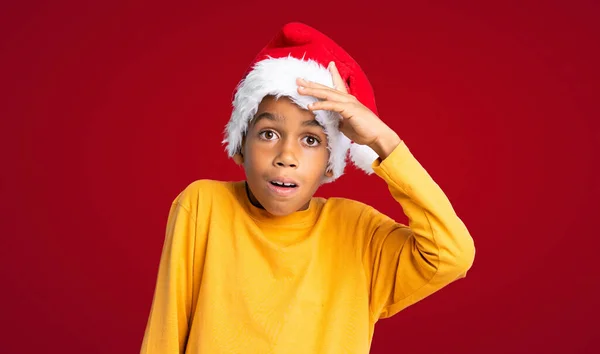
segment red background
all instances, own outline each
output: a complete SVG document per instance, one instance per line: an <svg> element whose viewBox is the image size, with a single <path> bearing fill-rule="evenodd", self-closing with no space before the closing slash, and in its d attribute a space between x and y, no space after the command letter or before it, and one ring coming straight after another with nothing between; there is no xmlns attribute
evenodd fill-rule
<svg viewBox="0 0 600 354"><path fill-rule="evenodd" d="M250 1L179 4L119 1L107 2L5 2L0 9L1 151L2 156L1 191L1 353L138 353L153 293L168 208L177 193L194 180L204 178L239 180L244 173L227 159L220 139L230 113L232 92L250 60L286 21L301 21L320 29L346 48L362 65L374 86L381 118L396 130L446 193L476 240L477 256L469 276L391 318L378 323L371 353L592 353L598 326L598 232L591 226L599 218L598 155L599 7L593 1L443 2L398 3L374 1ZM349 168L345 177L319 191L319 196L342 196L361 200L405 221L382 181Z"/></svg>

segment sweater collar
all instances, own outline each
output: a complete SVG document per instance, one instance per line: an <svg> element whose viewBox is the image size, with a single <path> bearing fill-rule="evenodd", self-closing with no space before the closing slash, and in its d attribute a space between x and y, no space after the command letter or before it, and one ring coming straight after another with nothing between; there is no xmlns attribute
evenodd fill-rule
<svg viewBox="0 0 600 354"><path fill-rule="evenodd" d="M317 220L321 210L322 205L319 203L317 198L311 198L308 208L305 210L299 211L283 216L276 216L271 214L267 211L252 204L248 194L247 185L246 181L243 181L236 183L236 193L244 208L255 221L265 226L274 226L280 228L296 228L304 226L312 226Z"/></svg>

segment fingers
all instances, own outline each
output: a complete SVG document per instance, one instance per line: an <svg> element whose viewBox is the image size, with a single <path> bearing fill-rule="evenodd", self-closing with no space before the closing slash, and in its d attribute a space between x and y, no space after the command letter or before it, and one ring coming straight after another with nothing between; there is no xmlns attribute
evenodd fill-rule
<svg viewBox="0 0 600 354"><path fill-rule="evenodd" d="M320 110L324 110L333 111L338 113L345 119L351 119L353 115L352 110L353 112L353 104L348 102L328 101L318 101L308 105L308 109L312 111Z"/></svg>
<svg viewBox="0 0 600 354"><path fill-rule="evenodd" d="M320 84L316 82L310 81L308 81L302 78L298 78L297 80L297 84L300 86L301 86L309 88L317 88L326 90L330 90L334 91L336 90L332 88L325 85Z"/></svg>
<svg viewBox="0 0 600 354"><path fill-rule="evenodd" d="M301 78L297 78L298 92L303 95L312 96L321 100L308 106L309 110L313 111L318 110L327 110L339 113L343 118L348 119L352 118L352 108L356 102L356 98L348 93L345 83L336 67L334 62L330 62L328 69L331 72L334 85L334 88L314 82L305 80Z"/></svg>
<svg viewBox="0 0 600 354"><path fill-rule="evenodd" d="M331 61L328 67L328 68L332 75L334 86L336 89L342 92L347 94L348 90L345 83L338 70L336 64L335 66L335 62Z"/></svg>
<svg viewBox="0 0 600 354"><path fill-rule="evenodd" d="M321 89L335 91L340 92L346 95L350 96L343 83L343 79L339 76L338 78L334 80L334 88L312 81L308 81L302 78L297 78L296 83L300 86L312 88L319 88ZM337 86L341 86L340 85L344 88L341 90L337 89Z"/></svg>
<svg viewBox="0 0 600 354"><path fill-rule="evenodd" d="M313 86L320 84L310 83L306 86L298 86L298 92L303 95L307 95L324 100L332 100L342 102L350 102L352 98L348 96L348 95L336 90L334 90L325 86L325 88L317 87ZM308 87L309 85L313 87ZM306 81L303 82L306 84Z"/></svg>

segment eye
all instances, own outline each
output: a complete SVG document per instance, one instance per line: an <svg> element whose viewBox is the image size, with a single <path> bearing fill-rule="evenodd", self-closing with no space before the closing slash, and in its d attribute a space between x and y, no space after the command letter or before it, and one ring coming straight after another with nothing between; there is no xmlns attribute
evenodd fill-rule
<svg viewBox="0 0 600 354"><path fill-rule="evenodd" d="M277 136L275 132L271 130L267 130L260 132L259 135L262 139L270 141L270 140L274 140Z"/></svg>
<svg viewBox="0 0 600 354"><path fill-rule="evenodd" d="M313 136L306 136L304 139L306 145L313 147L318 146L321 142L319 139Z"/></svg>

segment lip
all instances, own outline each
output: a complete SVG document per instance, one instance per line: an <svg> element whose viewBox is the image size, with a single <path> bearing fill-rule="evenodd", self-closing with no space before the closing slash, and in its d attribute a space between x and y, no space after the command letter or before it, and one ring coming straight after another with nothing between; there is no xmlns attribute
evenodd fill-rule
<svg viewBox="0 0 600 354"><path fill-rule="evenodd" d="M267 181L268 187L270 191L274 194L278 196L284 197L288 197L298 192L299 186L295 180L283 177L281 178L274 178ZM281 187L273 185L270 181L275 181L285 183L291 183L297 186L293 188L287 187Z"/></svg>
<svg viewBox="0 0 600 354"><path fill-rule="evenodd" d="M296 181L290 178L284 177L276 177L269 180L269 184L271 181L275 181L283 183L294 184L297 186L299 185Z"/></svg>

